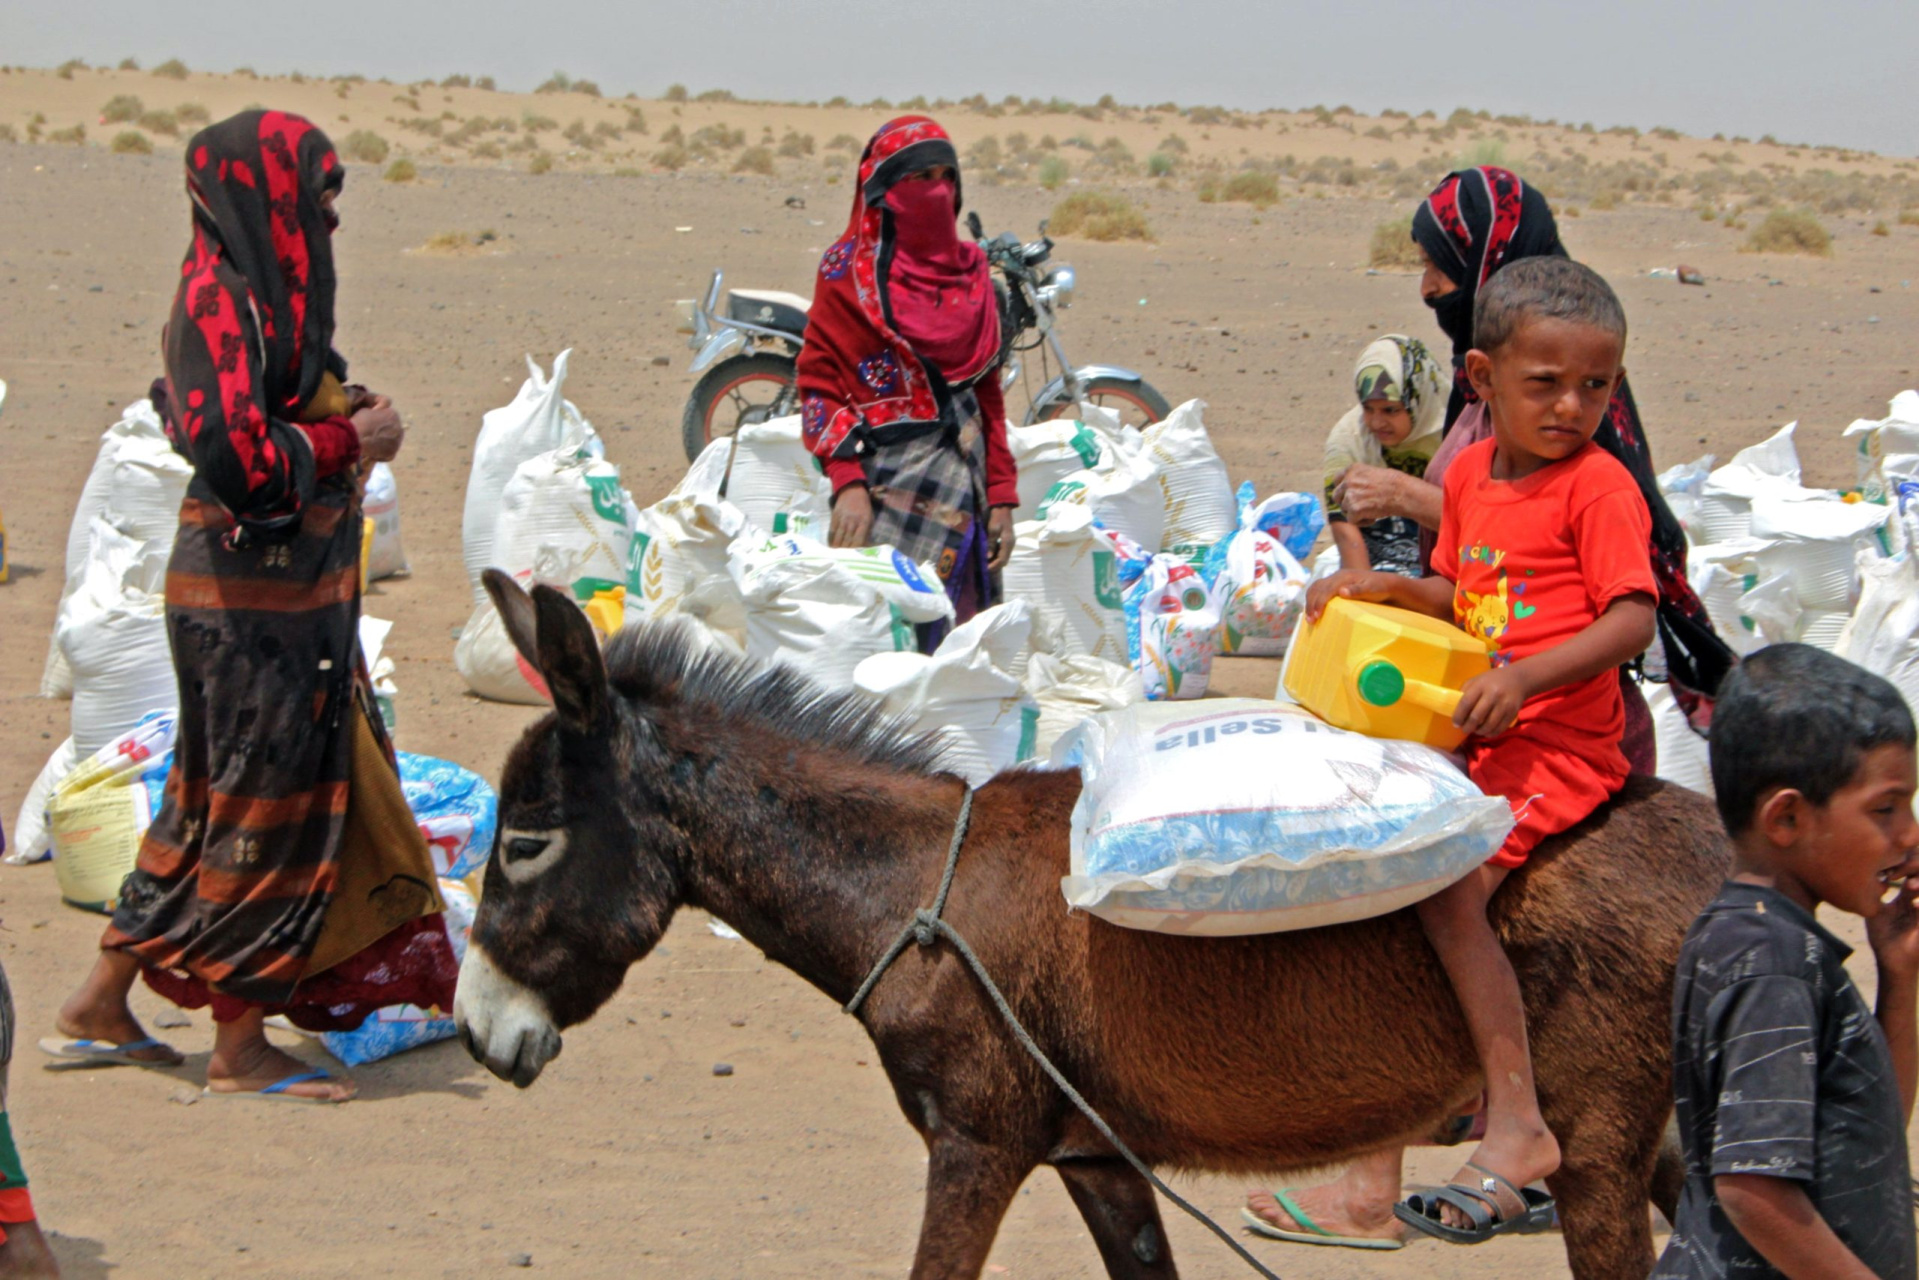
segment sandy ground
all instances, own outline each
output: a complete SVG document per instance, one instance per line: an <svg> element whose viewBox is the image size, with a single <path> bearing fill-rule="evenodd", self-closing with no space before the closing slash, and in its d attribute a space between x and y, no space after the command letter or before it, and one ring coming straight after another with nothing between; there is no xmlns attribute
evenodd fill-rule
<svg viewBox="0 0 1919 1280"><path fill-rule="evenodd" d="M0 869L0 954L14 984L25 1051L13 1070L12 1107L43 1215L70 1276L474 1275L530 1253L533 1267L567 1275L903 1275L919 1218L924 1158L854 1023L744 943L723 941L689 914L531 1092L515 1093L446 1044L362 1069L363 1099L337 1111L194 1100L211 1034L204 1014L168 1035L193 1057L179 1073L46 1074L30 1046L90 957L101 921L59 905L50 868ZM393 394L412 427L397 473L414 576L377 585L366 608L395 622L401 745L493 773L530 712L467 697L450 663L453 636L469 610L457 531L471 444L482 411L508 399L524 375L521 353L576 348L567 394L594 420L643 505L681 473L678 418L689 383L669 307L722 265L735 283L802 290L843 219L846 194L815 169L766 180L691 174L629 178L426 165L421 182L396 187L355 169L342 209L340 343L360 381ZM84 148L0 144L0 374L12 388L0 422L0 492L16 573L0 599L0 808L9 821L45 756L66 733L67 706L33 697L58 594L67 521L101 431L150 381L187 220L176 153L137 158ZM1373 200L1294 200L1264 213L1145 189L1157 245L1062 244L1083 285L1063 332L1075 357L1139 367L1174 400L1200 395L1231 471L1261 488L1311 487L1324 431L1347 403L1351 360L1367 338L1394 327L1436 337L1409 275L1365 273L1370 228L1402 208ZM1567 222L1569 244L1616 283L1635 326L1628 362L1660 462L1731 451L1799 417L1810 483L1854 478L1837 431L1913 382L1919 227L1871 238L1847 221L1831 261L1740 256L1730 234L1678 209L1632 208ZM1466 1251L1426 1244L1390 1258L1262 1246L1287 1277L1563 1275L1563 1251L1550 1236ZM993 1256L994 1275L1092 1276L1097 1257L1054 1178L1038 1174L1008 1216ZM1053 199L1030 185L973 192L990 228L1032 229ZM1169 1226L1187 1275L1230 1277L1240 1265L1185 1221ZM496 229L498 251L439 257L416 250L437 231ZM1274 679L1271 663L1222 663L1221 688L1264 694ZM1182 1183L1208 1210L1233 1215L1239 1182L1192 1178ZM1680 259L1704 268L1711 284L1687 289L1643 274ZM1443 1177L1457 1153L1424 1152L1414 1175ZM113 77L82 75L90 105ZM861 133L878 121L848 110L843 128Z"/></svg>

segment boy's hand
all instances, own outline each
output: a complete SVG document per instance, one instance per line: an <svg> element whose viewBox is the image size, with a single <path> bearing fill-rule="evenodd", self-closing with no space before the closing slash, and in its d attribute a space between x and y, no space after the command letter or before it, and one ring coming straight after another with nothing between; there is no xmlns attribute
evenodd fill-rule
<svg viewBox="0 0 1919 1280"><path fill-rule="evenodd" d="M1370 570L1341 570L1309 586L1305 607L1308 621L1317 622L1330 601L1336 597L1371 602L1389 602L1392 597L1392 575Z"/></svg>
<svg viewBox="0 0 1919 1280"><path fill-rule="evenodd" d="M1906 877L1892 900L1881 907L1879 913L1865 922L1869 943L1882 972L1909 978L1919 974L1919 853L1914 853L1892 875Z"/></svg>
<svg viewBox="0 0 1919 1280"><path fill-rule="evenodd" d="M1531 691L1523 673L1510 665L1493 669L1468 681L1463 687L1460 700L1452 718L1454 725L1471 735L1490 737L1503 732L1512 726Z"/></svg>

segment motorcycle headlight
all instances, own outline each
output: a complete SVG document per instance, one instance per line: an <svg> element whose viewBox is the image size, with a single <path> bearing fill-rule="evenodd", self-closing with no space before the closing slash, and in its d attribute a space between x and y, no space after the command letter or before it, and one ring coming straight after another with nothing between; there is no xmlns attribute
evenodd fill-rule
<svg viewBox="0 0 1919 1280"><path fill-rule="evenodd" d="M1072 267L1065 264L1058 264L1051 269L1044 278L1044 286L1050 289L1056 306L1063 309L1070 306L1076 284L1076 277Z"/></svg>

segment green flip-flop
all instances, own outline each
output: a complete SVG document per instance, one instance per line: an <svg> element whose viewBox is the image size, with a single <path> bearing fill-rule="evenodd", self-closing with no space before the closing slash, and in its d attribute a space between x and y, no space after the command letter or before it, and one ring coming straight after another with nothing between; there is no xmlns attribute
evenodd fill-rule
<svg viewBox="0 0 1919 1280"><path fill-rule="evenodd" d="M1295 1231L1277 1227L1246 1208L1242 1208L1241 1215L1249 1229L1266 1238L1295 1243L1379 1251L1399 1250L1404 1247L1404 1241L1380 1238L1343 1236L1323 1229L1308 1216L1291 1196L1292 1187L1271 1192L1280 1207L1303 1229Z"/></svg>

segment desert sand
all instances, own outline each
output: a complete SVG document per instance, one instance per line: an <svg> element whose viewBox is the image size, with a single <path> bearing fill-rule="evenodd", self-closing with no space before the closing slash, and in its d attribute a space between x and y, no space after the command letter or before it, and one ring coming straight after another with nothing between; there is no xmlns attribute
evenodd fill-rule
<svg viewBox="0 0 1919 1280"><path fill-rule="evenodd" d="M67 734L68 705L34 696L59 591L67 522L101 432L158 372L158 342L187 228L178 139L154 134L155 154L112 154L99 109L115 94L139 94L148 110L202 103L215 117L258 101L309 113L335 136L373 129L418 166L414 182L380 182L380 165L353 164L341 210L339 344L358 380L393 395L412 429L396 469L412 576L376 585L365 608L395 622L400 745L494 774L531 712L466 695L450 658L468 607L458 516L477 423L525 377L522 357L575 349L567 393L595 423L642 506L682 473L678 415L691 381L670 306L723 265L734 284L808 291L817 254L840 233L849 188L825 158L839 133L862 139L890 113L880 108L640 101L650 132L567 150L565 125L624 122L627 105L586 96L79 70L69 79L16 69L0 76L0 115L22 141L0 144L0 373L11 389L0 422L0 498L15 567L0 610L0 812L9 823L46 754ZM44 1072L31 1045L91 956L102 920L60 905L50 867L0 868L0 949L20 1010L10 1106L42 1215L70 1277L474 1275L530 1255L534 1269L580 1276L904 1275L921 1209L923 1156L856 1024L745 943L717 938L689 912L530 1092L498 1083L449 1043L360 1069L363 1098L340 1110L196 1101L212 1033L204 1012L165 1034L191 1056L179 1072ZM940 110L965 149L991 134L1118 136L1138 164L1173 131L1190 143L1186 163L1164 186L1137 172L1099 181L1142 204L1156 239L1115 245L1061 240L1082 284L1062 334L1075 358L1137 367L1175 402L1197 396L1234 477L1270 490L1314 487L1323 433L1349 401L1352 358L1379 331L1439 337L1408 273L1367 270L1372 228L1411 210L1386 179L1281 184L1276 207L1201 202L1199 181L1257 157L1443 163L1473 139L1395 135L1407 122L1284 112L1203 126L1146 110L996 116ZM1897 203L1820 214L1835 239L1830 259L1741 254L1745 231L1700 217L1697 193L1578 192L1555 192L1568 245L1615 282L1634 326L1627 359L1659 464L1730 452L1797 418L1808 484L1848 485L1856 474L1838 431L1914 382L1919 227L1899 223ZM1669 157L1689 185L1728 149L1746 166L1862 173L1896 194L1913 162L1768 145L1480 124L1480 143L1503 128L1507 163L1583 147L1609 164ZM1556 1236L1461 1250L1426 1243L1387 1257L1260 1244L1261 1255L1287 1277L1546 1277L1566 1274ZM1057 1180L1038 1173L1003 1224L990 1275L1098 1275L1097 1258ZM816 154L774 159L772 176L731 174L733 147L671 173L653 165L664 131L724 123L747 139L812 134ZM530 174L527 151L483 157L389 123L445 111L463 119L543 113L562 127L535 135L552 171ZM1031 232L1059 198L1016 171L998 185L969 173L968 197L991 229ZM1190 1277L1240 1275L1225 1250L1169 1209L1172 1247ZM1235 1220L1240 1181L1186 1177L1180 1185L1210 1210ZM1273 663L1222 662L1221 691L1269 693ZM452 254L423 249L441 232L495 232L495 239ZM85 122L83 145L24 142L34 112L44 134ZM1705 271L1703 289L1645 274L1682 261ZM1414 1177L1442 1179L1460 1153L1424 1151ZM1729 197L1719 207L1736 221L1764 215ZM165 1006L142 988L135 1008L149 1018Z"/></svg>

